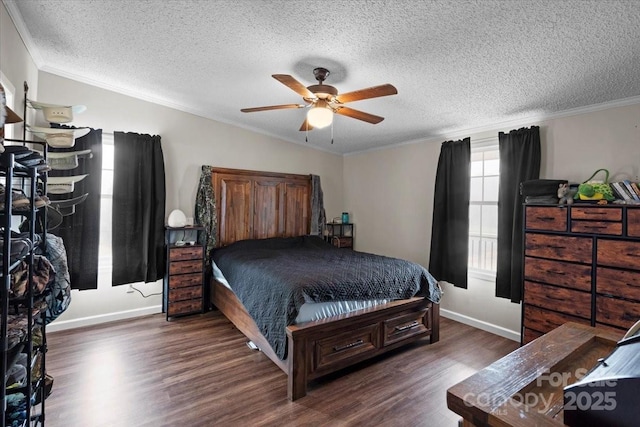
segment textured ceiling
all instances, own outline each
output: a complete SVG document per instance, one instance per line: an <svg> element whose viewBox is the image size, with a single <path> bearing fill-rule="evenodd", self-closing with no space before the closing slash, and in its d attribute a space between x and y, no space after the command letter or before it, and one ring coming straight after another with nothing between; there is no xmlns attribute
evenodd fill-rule
<svg viewBox="0 0 640 427"><path fill-rule="evenodd" d="M385 117L377 126L337 115L333 129L334 145L330 145L331 128L308 132L309 144L341 154L412 141L441 137L608 102L640 97L640 0L582 0L458 1L390 0L386 1L200 0L3 0L40 69L290 141L305 144L305 132L299 131L306 109L241 113L240 108L301 102L300 96L270 76L289 73L305 85L315 84L312 69L321 65L332 72L326 82L342 93L386 83L396 86L398 95L349 103L350 107Z"/></svg>

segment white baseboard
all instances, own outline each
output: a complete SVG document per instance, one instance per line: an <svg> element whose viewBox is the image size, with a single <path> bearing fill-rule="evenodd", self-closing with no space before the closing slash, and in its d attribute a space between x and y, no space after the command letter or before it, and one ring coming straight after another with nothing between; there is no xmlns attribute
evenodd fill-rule
<svg viewBox="0 0 640 427"><path fill-rule="evenodd" d="M120 320L143 316L145 315L162 313L162 305L148 307L100 315L61 321L56 320L47 325L47 332L53 332L100 324Z"/></svg>
<svg viewBox="0 0 640 427"><path fill-rule="evenodd" d="M47 326L47 331L52 332L65 330L105 323L153 314L157 314L162 312L162 306L160 305L143 308L99 315L63 321L54 321ZM520 333L480 320L448 310L440 308L440 314L444 317L472 326L520 343Z"/></svg>
<svg viewBox="0 0 640 427"><path fill-rule="evenodd" d="M518 342L521 340L520 333L483 321L445 309L440 308L440 314L444 317L483 330L503 337Z"/></svg>

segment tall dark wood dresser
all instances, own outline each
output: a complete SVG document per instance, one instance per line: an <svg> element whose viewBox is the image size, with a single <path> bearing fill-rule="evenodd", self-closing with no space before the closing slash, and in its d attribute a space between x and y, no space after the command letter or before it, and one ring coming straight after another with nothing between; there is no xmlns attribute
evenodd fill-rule
<svg viewBox="0 0 640 427"><path fill-rule="evenodd" d="M522 344L527 343L568 321L610 329L622 334L640 318L640 205L597 205L577 203L569 206L526 205L524 211L524 268L522 318Z"/></svg>

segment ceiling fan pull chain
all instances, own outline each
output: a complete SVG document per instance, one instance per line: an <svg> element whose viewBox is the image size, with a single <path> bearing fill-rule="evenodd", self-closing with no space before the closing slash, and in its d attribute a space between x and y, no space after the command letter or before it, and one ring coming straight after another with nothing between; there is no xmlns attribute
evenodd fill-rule
<svg viewBox="0 0 640 427"><path fill-rule="evenodd" d="M331 127L331 142L332 146L334 143L334 139L333 137L334 125L332 120Z"/></svg>

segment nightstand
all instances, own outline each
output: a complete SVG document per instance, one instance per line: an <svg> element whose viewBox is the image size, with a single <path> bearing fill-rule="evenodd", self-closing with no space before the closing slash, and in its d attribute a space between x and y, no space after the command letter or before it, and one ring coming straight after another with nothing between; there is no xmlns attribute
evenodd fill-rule
<svg viewBox="0 0 640 427"><path fill-rule="evenodd" d="M348 248L352 249L354 245L354 224L350 223L327 223L327 233L325 236L325 240L331 243L335 246L341 248Z"/></svg>
<svg viewBox="0 0 640 427"><path fill-rule="evenodd" d="M205 307L203 299L204 281L204 256L205 228L201 226L191 226L189 227L166 227L165 238L167 262L163 290L163 310L166 314L166 318L204 312Z"/></svg>

